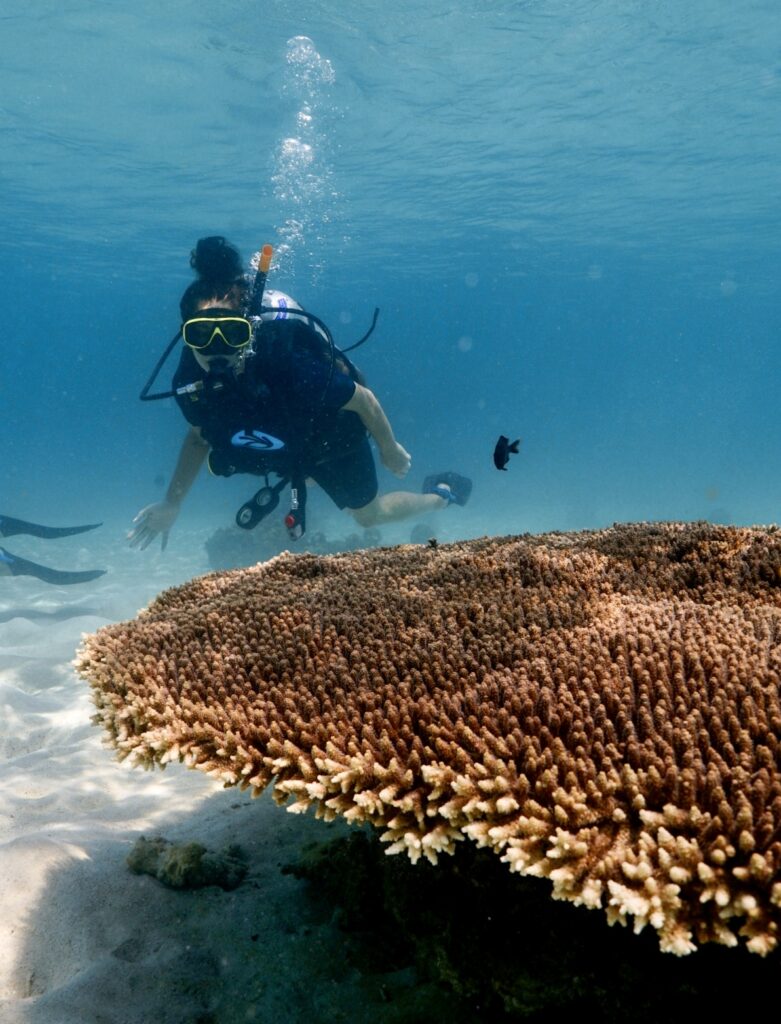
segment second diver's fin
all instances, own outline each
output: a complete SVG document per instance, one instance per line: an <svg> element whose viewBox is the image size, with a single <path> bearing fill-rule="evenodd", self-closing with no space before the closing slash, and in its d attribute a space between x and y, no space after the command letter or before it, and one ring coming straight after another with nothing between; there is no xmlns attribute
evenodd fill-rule
<svg viewBox="0 0 781 1024"><path fill-rule="evenodd" d="M49 527L5 516L0 516L0 536L5 538L22 534L51 539L75 535L97 528L102 523L65 527Z"/></svg>
<svg viewBox="0 0 781 1024"><path fill-rule="evenodd" d="M62 571L38 564L14 555L0 546L0 574L9 574L13 576L32 576L50 584L66 585L90 582L105 574L106 570Z"/></svg>

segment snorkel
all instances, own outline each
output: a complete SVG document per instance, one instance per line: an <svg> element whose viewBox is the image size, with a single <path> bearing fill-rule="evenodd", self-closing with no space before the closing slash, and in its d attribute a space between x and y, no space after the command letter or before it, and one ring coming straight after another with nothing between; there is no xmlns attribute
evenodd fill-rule
<svg viewBox="0 0 781 1024"><path fill-rule="evenodd" d="M273 254L273 247L268 243L263 245L259 253L257 267L247 308L247 315L252 316L260 316L263 305L263 296Z"/></svg>

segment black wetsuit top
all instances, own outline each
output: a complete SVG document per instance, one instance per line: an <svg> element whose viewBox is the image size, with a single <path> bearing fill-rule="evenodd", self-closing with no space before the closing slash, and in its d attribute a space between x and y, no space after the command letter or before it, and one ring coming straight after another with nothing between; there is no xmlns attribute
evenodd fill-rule
<svg viewBox="0 0 781 1024"><path fill-rule="evenodd" d="M317 466L354 445L365 441L366 431L356 413L338 411L354 394L355 384L338 355L334 360L322 339L303 321L287 320L259 324L252 353L247 354L241 374L213 375L200 368L190 348L184 347L173 381L174 389L195 384L197 389L176 396L177 402L189 424L198 427L210 447L209 468L218 475L277 472L280 476L311 475Z"/></svg>

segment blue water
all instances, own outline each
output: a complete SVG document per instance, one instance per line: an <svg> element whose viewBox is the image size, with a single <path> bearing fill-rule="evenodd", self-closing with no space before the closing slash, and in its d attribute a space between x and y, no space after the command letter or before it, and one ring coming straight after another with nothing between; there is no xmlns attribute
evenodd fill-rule
<svg viewBox="0 0 781 1024"><path fill-rule="evenodd" d="M178 297L190 278L189 253L199 235L223 233L248 257L266 241L278 249L271 281L330 323L341 345L356 340L379 305L380 325L357 359L413 458L410 488L435 469L455 469L475 478L468 509L447 511L447 536L595 527L621 520L708 518L719 522L768 523L779 519L781 420L778 410L781 147L781 9L775 1L569 0L320 3L309 0L176 0L168 4L106 0L5 0L0 18L4 55L0 71L0 272L5 300L0 378L5 487L2 511L27 518L130 520L139 507L162 496L156 477L169 475L185 428L170 403L141 404L137 394L177 324ZM199 480L182 517L224 526L255 484ZM499 432L524 439L506 474L495 471L490 454ZM384 472L383 490L398 485Z"/></svg>

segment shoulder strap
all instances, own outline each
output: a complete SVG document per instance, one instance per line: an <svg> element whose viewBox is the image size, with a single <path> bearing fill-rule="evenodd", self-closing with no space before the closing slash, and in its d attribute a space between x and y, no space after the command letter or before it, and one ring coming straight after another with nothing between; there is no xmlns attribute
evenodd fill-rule
<svg viewBox="0 0 781 1024"><path fill-rule="evenodd" d="M333 344L330 334L327 340L308 320L292 318L269 321L260 321L255 327L255 351L262 363L289 358L296 349L308 351L312 356L325 362L333 360L336 367L345 372L357 383L364 384L364 377L347 356ZM302 314L309 319L309 314Z"/></svg>

